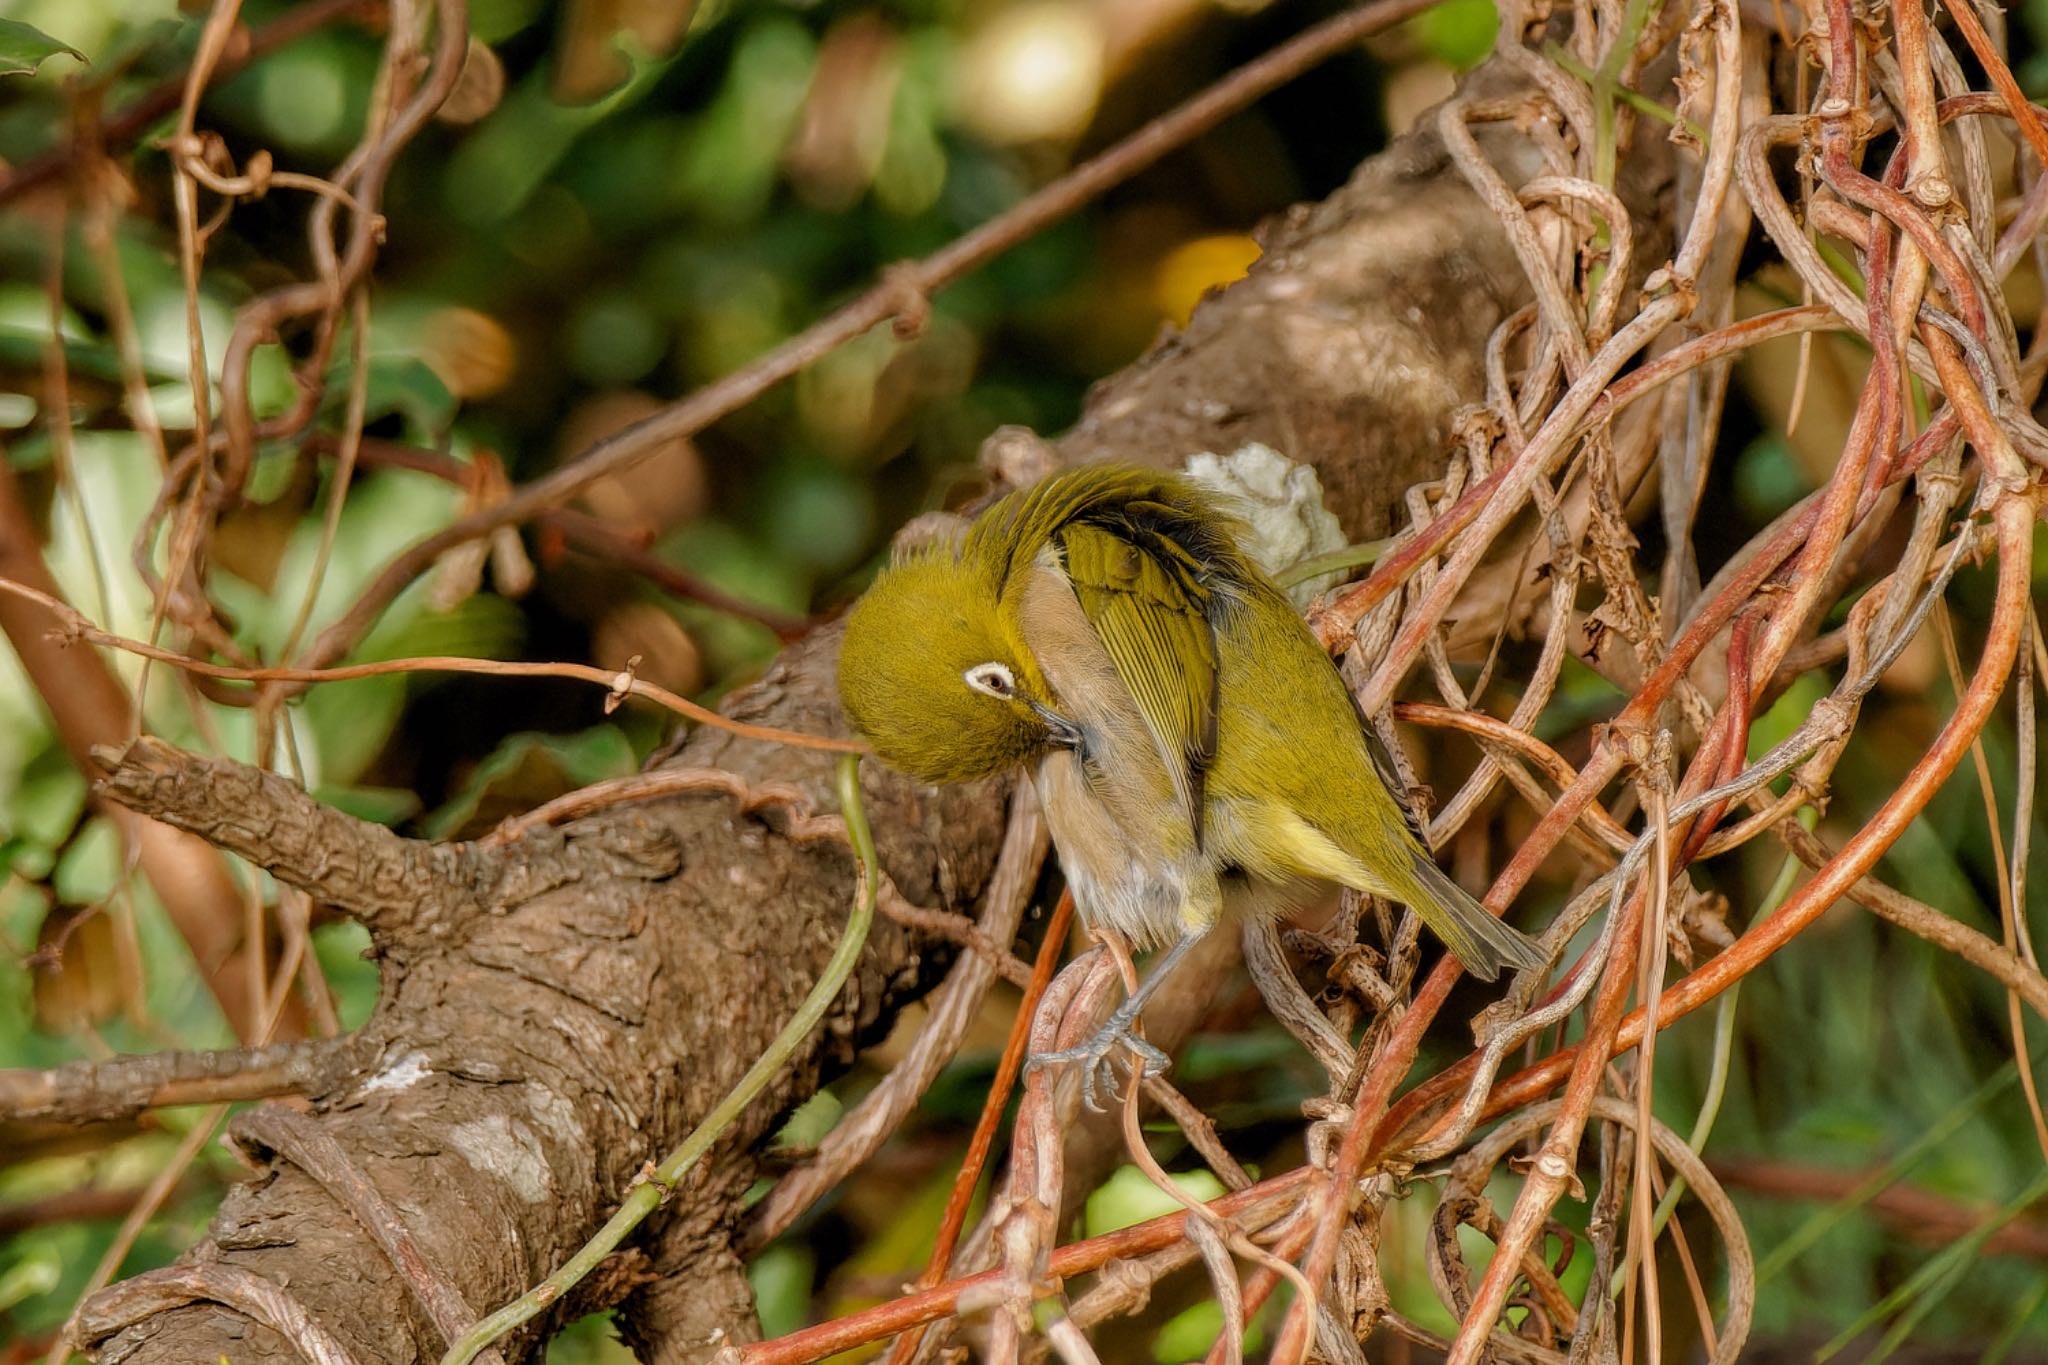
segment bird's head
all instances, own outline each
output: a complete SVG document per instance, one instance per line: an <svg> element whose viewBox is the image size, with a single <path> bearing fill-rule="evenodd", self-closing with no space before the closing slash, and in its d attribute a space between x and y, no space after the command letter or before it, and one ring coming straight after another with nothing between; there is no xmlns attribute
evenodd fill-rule
<svg viewBox="0 0 2048 1365"><path fill-rule="evenodd" d="M853 727L886 764L926 783L973 781L1036 759L1052 747L1072 744L1078 737L1054 709L1044 675L1003 613L999 577L962 556L957 544L925 545L891 565L859 601L847 618L838 671L842 702Z"/></svg>

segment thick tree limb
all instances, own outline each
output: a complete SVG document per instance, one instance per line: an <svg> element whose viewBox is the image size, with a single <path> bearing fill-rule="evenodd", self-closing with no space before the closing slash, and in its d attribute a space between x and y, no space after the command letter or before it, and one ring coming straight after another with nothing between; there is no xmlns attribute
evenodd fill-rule
<svg viewBox="0 0 2048 1365"><path fill-rule="evenodd" d="M459 1299L479 1311L508 1299L554 1267L614 1203L638 1172L725 1092L799 1000L837 940L852 882L851 856L828 843L779 837L777 812L742 817L722 794L625 807L496 847L415 845L322 808L277 778L144 743L124 755L105 791L234 846L287 882L342 902L369 926L386 975L383 999L358 1037L364 1069L314 1096L313 1119ZM232 1191L195 1258L283 1286L320 1329L360 1361L437 1357L444 1339L404 1277L323 1182L263 1141L246 1118L232 1131L270 1170L268 1179ZM933 793L874 772L868 794L887 874L918 903L956 909L956 889L985 882L1001 832L998 784ZM733 1136L740 1152L854 1052L933 972L903 929L881 923L839 1013ZM136 1320L98 1305L81 1321L110 1358L288 1360L295 1349L274 1329L227 1318L178 1283L137 1299L152 1311ZM831 689L831 637L801 642L735 708L821 732L838 727ZM709 732L687 745L687 762L725 768L747 782L788 781L821 810L830 799L827 761ZM752 1171L744 1156L675 1200L668 1222L694 1228L710 1259ZM507 1345L515 1359L541 1338L533 1332Z"/></svg>

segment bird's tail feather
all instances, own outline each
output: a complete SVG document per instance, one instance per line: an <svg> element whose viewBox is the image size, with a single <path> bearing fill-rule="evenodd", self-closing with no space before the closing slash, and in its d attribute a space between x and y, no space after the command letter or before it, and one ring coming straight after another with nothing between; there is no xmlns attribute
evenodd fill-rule
<svg viewBox="0 0 2048 1365"><path fill-rule="evenodd" d="M1418 849L1410 850L1419 894L1413 906L1469 972L1482 980L1495 981L1503 968L1518 970L1546 965L1548 959L1533 939L1504 923L1447 876L1427 855Z"/></svg>

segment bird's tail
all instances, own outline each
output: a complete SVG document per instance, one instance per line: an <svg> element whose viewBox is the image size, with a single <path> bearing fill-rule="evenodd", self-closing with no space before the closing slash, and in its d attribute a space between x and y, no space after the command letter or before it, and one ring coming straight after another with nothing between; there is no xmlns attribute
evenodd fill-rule
<svg viewBox="0 0 2048 1365"><path fill-rule="evenodd" d="M1547 965L1547 958L1534 940L1495 917L1488 909L1457 885L1421 849L1410 849L1417 892L1410 904L1471 974L1488 982L1496 979L1503 968L1518 970Z"/></svg>

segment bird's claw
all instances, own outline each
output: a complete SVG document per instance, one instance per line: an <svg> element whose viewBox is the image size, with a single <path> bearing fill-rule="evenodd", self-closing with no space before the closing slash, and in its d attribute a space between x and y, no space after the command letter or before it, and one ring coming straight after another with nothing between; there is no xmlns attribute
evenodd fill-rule
<svg viewBox="0 0 2048 1365"><path fill-rule="evenodd" d="M1092 1112L1103 1112L1097 1090L1106 1090L1111 1099L1121 1102L1114 1067L1115 1054L1120 1047L1128 1052L1127 1073L1135 1086L1147 1077L1164 1074L1172 1065L1166 1053L1137 1035L1134 1029L1135 1016L1126 1017L1121 1009L1086 1041L1074 1047L1036 1056L1029 1063L1031 1069L1062 1064L1081 1063L1081 1101Z"/></svg>

